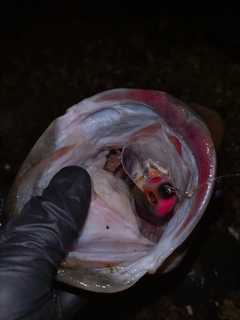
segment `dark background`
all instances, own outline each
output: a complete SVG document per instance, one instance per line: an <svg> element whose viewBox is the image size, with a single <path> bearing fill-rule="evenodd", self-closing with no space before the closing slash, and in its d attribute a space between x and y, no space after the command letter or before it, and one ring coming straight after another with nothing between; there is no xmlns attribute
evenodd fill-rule
<svg viewBox="0 0 240 320"><path fill-rule="evenodd" d="M105 1L97 4L74 1L61 3L30 2L2 1L0 5L0 191L5 197L21 164L37 139L54 118L64 113L67 108L87 97L108 89L123 87L150 89L164 91L188 103L198 103L215 111L220 115L224 129L224 137L218 153L218 175L240 173L240 21L227 13L216 18L202 18L193 14L183 17L161 7L161 11L149 3L142 5L120 2L109 3ZM239 244L229 231L229 227L236 231L236 237L240 231L240 177L222 179L217 187L221 196L213 200L206 214L188 257L184 263L172 273L166 276L150 276L143 279L134 287L120 294L91 296L89 304L80 312L77 318L82 319L97 315L109 319L238 319L240 314ZM187 309L186 305L191 305L191 309Z"/></svg>

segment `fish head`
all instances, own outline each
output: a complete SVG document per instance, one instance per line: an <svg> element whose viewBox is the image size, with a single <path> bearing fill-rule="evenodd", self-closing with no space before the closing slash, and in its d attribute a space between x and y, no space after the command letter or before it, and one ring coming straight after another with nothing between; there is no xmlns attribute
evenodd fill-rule
<svg viewBox="0 0 240 320"><path fill-rule="evenodd" d="M35 144L19 170L10 192L4 209L9 217L19 213L32 196L41 195L54 175L62 168L69 165L82 166L89 172L92 182L92 197L87 220L76 241L59 267L57 275L58 280L83 289L98 292L116 292L129 288L147 273L154 273L175 252L194 230L203 215L212 194L216 169L216 157L214 145L209 131L203 120L186 104L166 93L157 91L134 89L114 89L96 95L82 101L67 110L66 114L54 120ZM122 155L119 156L123 167L134 184L132 189L125 180L104 169L113 149L122 150ZM179 262L182 256L178 255L165 270L170 270ZM186 191L193 191L190 196L186 196Z"/></svg>

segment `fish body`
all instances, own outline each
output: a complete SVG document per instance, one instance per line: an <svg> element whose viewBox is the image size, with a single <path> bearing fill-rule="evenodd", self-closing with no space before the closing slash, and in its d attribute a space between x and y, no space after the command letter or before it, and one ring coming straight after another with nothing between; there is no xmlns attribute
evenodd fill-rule
<svg viewBox="0 0 240 320"><path fill-rule="evenodd" d="M19 170L10 192L4 209L9 218L19 213L32 196L41 195L43 189L47 187L52 177L63 167L70 165L83 166L89 173L92 180L92 199L87 219L84 227L66 258L59 267L57 279L71 285L95 292L115 292L123 290L133 285L146 273L154 273L168 259L193 231L204 213L213 191L216 168L216 157L214 145L209 131L203 120L186 104L165 93L156 91L127 89L115 89L100 93L77 104L67 110L66 114L54 120L35 144ZM137 212L138 200L123 180L103 169L112 149L122 149L137 136L146 133L154 136L152 146L145 155L141 140L139 146L144 157L150 156L150 160L157 164L160 172L157 176L159 180L147 180L139 198L149 199L145 212L149 212L149 200L154 192L158 200L157 210L153 210L153 215L161 218L159 223ZM165 193L167 187L182 191L179 194L175 193L168 197ZM175 266L180 261L181 255L171 262L167 270ZM185 197L185 191L195 190L192 197ZM164 183L164 189L158 189Z"/></svg>

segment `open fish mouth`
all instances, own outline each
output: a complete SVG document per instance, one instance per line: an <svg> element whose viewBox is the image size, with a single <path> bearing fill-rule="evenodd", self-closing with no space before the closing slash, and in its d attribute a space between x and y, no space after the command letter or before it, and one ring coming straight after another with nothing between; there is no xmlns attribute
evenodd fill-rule
<svg viewBox="0 0 240 320"><path fill-rule="evenodd" d="M214 145L210 134L202 119L186 104L163 92L127 89L115 89L95 95L68 109L65 115L54 120L36 143L21 167L10 192L5 208L9 216L19 213L27 201L34 195L41 195L43 189L47 187L52 177L62 168L69 165L83 166L89 173L92 180L92 197L88 216L82 232L58 270L57 279L68 284L88 290L99 292L117 292L130 287L146 273L154 273L179 246L186 240L201 218L211 197L216 169L216 158ZM114 170L109 170L109 160L113 154L118 156L127 174L115 174L122 166L118 164ZM178 255L165 270L171 270L182 258Z"/></svg>

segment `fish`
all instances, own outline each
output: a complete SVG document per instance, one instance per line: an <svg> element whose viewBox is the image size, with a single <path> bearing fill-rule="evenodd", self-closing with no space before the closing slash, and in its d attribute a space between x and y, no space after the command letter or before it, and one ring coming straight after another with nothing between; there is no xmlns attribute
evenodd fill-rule
<svg viewBox="0 0 240 320"><path fill-rule="evenodd" d="M185 253L178 250L195 229L205 212L213 191L217 164L215 147L209 129L199 114L185 103L165 92L150 90L120 88L102 92L90 97L67 109L65 114L54 120L36 142L18 172L9 193L4 210L9 219L19 213L32 196L40 196L54 175L63 167L71 165L84 167L91 176L92 186L91 202L86 222L77 239L58 268L56 279L62 282L88 291L110 293L122 291L130 287L146 274L153 274L162 268L162 272L167 272L176 267L183 258ZM111 151L116 149L121 150L121 162L126 174L124 179L104 169Z"/></svg>

